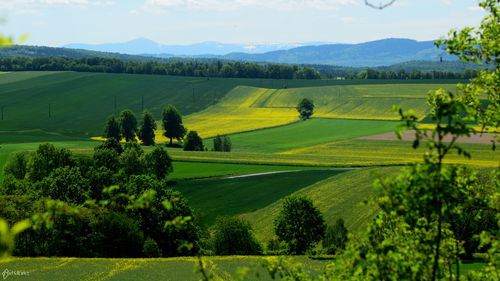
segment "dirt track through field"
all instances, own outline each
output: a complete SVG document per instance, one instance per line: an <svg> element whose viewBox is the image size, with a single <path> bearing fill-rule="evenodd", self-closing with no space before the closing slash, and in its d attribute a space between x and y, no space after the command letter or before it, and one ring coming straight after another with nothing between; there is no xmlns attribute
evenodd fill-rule
<svg viewBox="0 0 500 281"><path fill-rule="evenodd" d="M482 134L479 133L471 135L470 137L461 137L455 142L460 143L465 143L486 144L491 144L491 142L494 138L493 135L485 133ZM372 140L399 140L394 132L385 133L367 136L362 137L358 137L357 139ZM415 130L409 130L404 132L402 140L409 141L413 141L415 138ZM446 137L444 141L447 142L451 141L451 137Z"/></svg>

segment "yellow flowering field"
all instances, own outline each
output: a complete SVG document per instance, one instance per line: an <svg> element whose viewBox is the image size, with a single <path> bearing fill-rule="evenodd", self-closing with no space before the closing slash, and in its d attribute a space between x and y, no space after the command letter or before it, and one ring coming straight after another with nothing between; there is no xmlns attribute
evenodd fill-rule
<svg viewBox="0 0 500 281"><path fill-rule="evenodd" d="M369 166L402 165L422 160L423 148L415 150L411 148L411 142L396 141L362 140L353 139L336 141L286 151L279 153L268 153L234 152L229 153L219 152L194 152L170 149L169 153L175 161L185 161L225 163L261 164L276 165L319 166ZM491 146L479 144L462 144L460 145L472 154L472 159L467 159L452 153L446 160L447 163L464 164L483 167L498 167L500 159L500 152L491 150Z"/></svg>
<svg viewBox="0 0 500 281"><path fill-rule="evenodd" d="M186 116L184 122L188 130L195 130L204 138L210 137L220 134L228 134L284 125L298 120L298 114L295 108L299 100L304 97L311 98L316 105L313 117L357 119L392 120L399 120L398 116L392 109L392 105L398 105L405 109L413 109L420 118L424 118L428 111L426 100L428 91L443 88L454 91L456 85L446 84L386 84L384 85L345 85L283 89L278 90L243 86L238 86L226 94L220 102L202 111Z"/></svg>
<svg viewBox="0 0 500 281"><path fill-rule="evenodd" d="M4 280L37 280L41 281L48 280L86 280L90 281L99 280L169 280L178 281L200 280L202 277L201 273L194 272L198 262L197 257L159 258L144 259L140 258L125 258L121 259L99 258L18 258L0 259L0 269L5 270L22 272L25 276L7 276ZM201 258L206 268L213 274L214 280L238 280L236 272L244 266L258 271L260 277L258 278L250 274L248 280L272 280L259 263L259 259L274 260L278 258L270 256L263 257L255 256L213 256ZM293 259L301 263L312 272L319 272L325 265L323 261L312 260L302 256L298 256Z"/></svg>
<svg viewBox="0 0 500 281"><path fill-rule="evenodd" d="M250 87L242 86L238 86L228 93L219 103L208 108L200 112L186 116L184 123L188 130L194 130L198 132L201 137L205 138L214 136L218 134L229 134L239 132L284 125L298 120L298 114L295 108L265 108L255 106L255 102L269 96L276 90Z"/></svg>

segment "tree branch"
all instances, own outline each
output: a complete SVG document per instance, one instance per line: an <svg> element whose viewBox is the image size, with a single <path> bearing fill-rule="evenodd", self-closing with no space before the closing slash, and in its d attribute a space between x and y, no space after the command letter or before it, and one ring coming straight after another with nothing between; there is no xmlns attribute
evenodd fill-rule
<svg viewBox="0 0 500 281"><path fill-rule="evenodd" d="M365 5L366 5L375 9L379 9L381 10L391 5L396 2L396 0L392 0L389 2L384 4L380 3L379 5L371 4L369 0L365 0Z"/></svg>

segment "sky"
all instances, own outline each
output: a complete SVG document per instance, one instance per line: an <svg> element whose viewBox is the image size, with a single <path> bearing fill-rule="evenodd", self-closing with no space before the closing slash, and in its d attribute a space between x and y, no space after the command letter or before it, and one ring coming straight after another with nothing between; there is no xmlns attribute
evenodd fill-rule
<svg viewBox="0 0 500 281"><path fill-rule="evenodd" d="M478 0L398 0L392 5L382 10L374 9L366 6L364 0L101 0L0 0L0 34L18 38L25 34L29 35L26 45L62 46L66 44L75 43L95 44L124 42L139 38L148 38L161 44L182 45L210 41L225 43L252 44L269 44L310 42L357 43L387 38L408 38L420 41L434 40L444 36L452 29L462 28L466 26L478 26L485 12L477 6ZM390 2L390 0L368 0L375 4Z"/></svg>

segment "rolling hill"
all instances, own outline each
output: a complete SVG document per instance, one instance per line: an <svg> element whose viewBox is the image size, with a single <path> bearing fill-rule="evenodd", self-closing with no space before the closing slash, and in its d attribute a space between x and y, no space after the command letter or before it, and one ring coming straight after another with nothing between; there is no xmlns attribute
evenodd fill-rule
<svg viewBox="0 0 500 281"><path fill-rule="evenodd" d="M399 118L392 108L395 103L405 109L412 109L423 119L427 113L428 109L426 105L427 92L433 89L444 88L452 91L457 87L453 84L388 84L386 85L354 85L290 88L286 89L270 89L245 86L238 86L225 95L218 103L202 111L186 116L185 121L188 128L198 131L202 137L210 137L220 134L228 134L278 126L298 121L298 115L295 108L299 100L304 97L311 98L315 104L314 118L322 118L364 119L375 120L398 120Z"/></svg>

